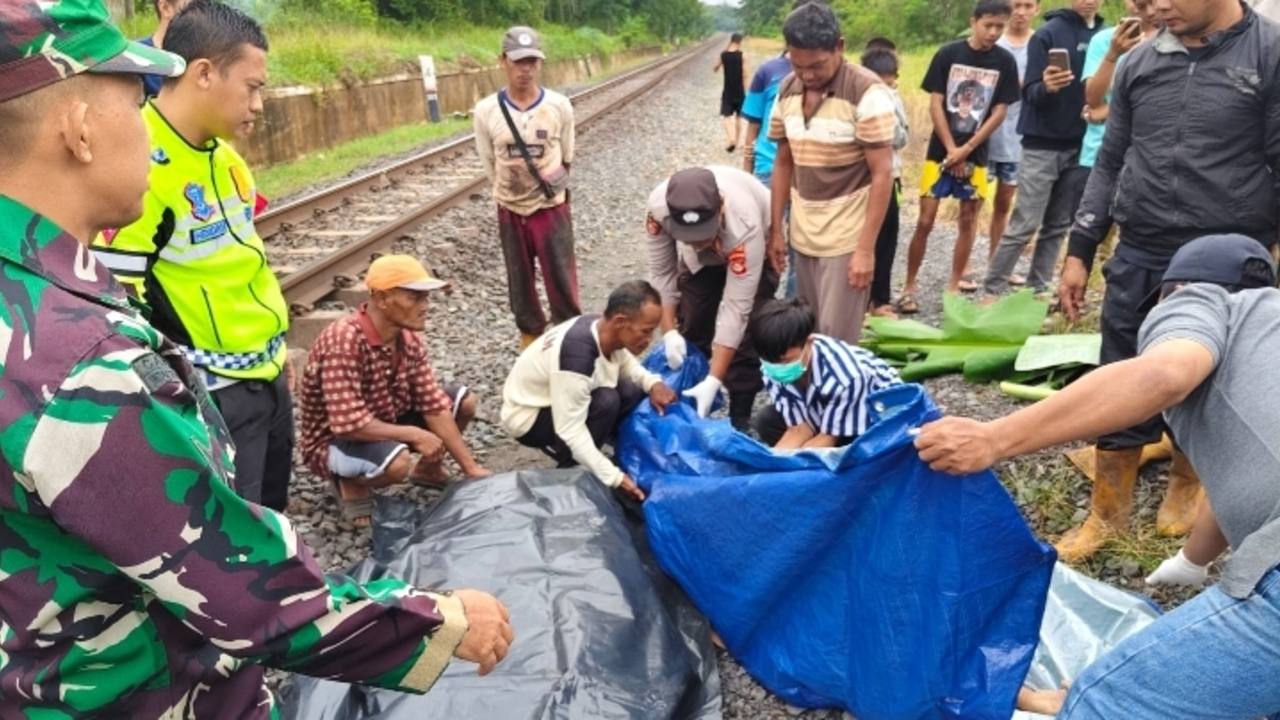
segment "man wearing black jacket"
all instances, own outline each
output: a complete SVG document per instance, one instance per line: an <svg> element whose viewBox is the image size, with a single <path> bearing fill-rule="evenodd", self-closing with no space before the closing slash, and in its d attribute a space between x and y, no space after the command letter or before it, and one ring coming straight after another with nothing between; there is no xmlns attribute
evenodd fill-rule
<svg viewBox="0 0 1280 720"><path fill-rule="evenodd" d="M1080 314L1087 278L1097 249L1112 221L1120 227L1120 242L1105 269L1107 284L1101 315L1102 361L1107 364L1135 357L1137 331L1158 298L1160 281L1175 250L1196 237L1229 232L1243 234L1269 247L1276 243L1280 168L1280 27L1236 0L1156 0L1165 28L1153 39L1132 50L1116 74L1107 131L1071 233L1059 294L1063 307L1072 320ZM1089 557L1116 533L1126 531L1142 445L1159 440L1164 424L1157 416L1131 429L1098 438L1092 512L1083 526L1071 531L1057 544L1060 556L1069 562ZM1196 474L1181 452L1175 452L1166 495L1157 516L1156 529L1164 535L1178 535L1189 529L1202 493Z"/></svg>
<svg viewBox="0 0 1280 720"><path fill-rule="evenodd" d="M1071 7L1047 13L1045 23L1030 39L1018 129L1022 136L1023 158L1019 167L1018 194L1008 231L999 242L983 285L987 293L1004 293L1021 252L1033 236L1038 236L1027 284L1036 290L1050 287L1062 242L1068 231L1088 171L1079 165L1079 150L1086 126L1081 114L1085 104L1083 83L1080 79L1089 42L1104 25L1102 17L1097 14L1098 0L1072 0ZM1049 54L1054 49L1066 50L1070 60L1069 71L1049 66Z"/></svg>

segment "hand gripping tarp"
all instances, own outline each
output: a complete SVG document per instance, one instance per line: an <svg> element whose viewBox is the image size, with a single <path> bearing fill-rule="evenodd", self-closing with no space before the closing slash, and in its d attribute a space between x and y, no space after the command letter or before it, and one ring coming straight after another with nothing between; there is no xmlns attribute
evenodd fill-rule
<svg viewBox="0 0 1280 720"><path fill-rule="evenodd" d="M432 509L388 498L377 498L373 556L350 572L359 581L394 575L426 589L471 587L492 592L508 606L516 638L507 657L490 676L477 677L475 665L455 660L428 695L416 695L295 676L281 694L284 718L298 720L420 720L428 717L467 720L720 720L719 681L706 620L654 563L637 522L630 522L621 504L596 478L580 470L511 473L453 486Z"/></svg>
<svg viewBox="0 0 1280 720"><path fill-rule="evenodd" d="M734 656L765 686L795 706L842 707L861 720L948 718L1008 720L1034 653L1055 553L1036 539L991 471L959 478L932 471L918 459L909 430L940 415L921 387L912 384L888 389L869 398L876 423L841 456L808 452L776 454L723 422L698 419L688 404L670 408L662 418L645 402L624 424L618 445L621 464L650 493L644 507L651 546L660 563L708 617ZM674 389L695 379L666 374ZM662 353L653 352L649 368L661 372Z"/></svg>

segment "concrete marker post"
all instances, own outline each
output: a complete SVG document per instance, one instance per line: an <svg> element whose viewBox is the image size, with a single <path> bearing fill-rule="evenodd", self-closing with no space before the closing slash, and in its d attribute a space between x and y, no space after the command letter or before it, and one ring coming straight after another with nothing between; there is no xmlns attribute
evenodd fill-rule
<svg viewBox="0 0 1280 720"><path fill-rule="evenodd" d="M423 84L426 99L428 118L433 124L441 121L436 72L432 56L420 55L419 58Z"/></svg>

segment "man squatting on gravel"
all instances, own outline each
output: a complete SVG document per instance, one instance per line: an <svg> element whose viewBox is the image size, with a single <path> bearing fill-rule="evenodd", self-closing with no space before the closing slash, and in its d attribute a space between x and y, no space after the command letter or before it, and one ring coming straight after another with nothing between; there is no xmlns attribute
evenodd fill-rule
<svg viewBox="0 0 1280 720"><path fill-rule="evenodd" d="M183 58L128 41L112 24L101 0L63 0L57 3L6 2L0 17L0 266L0 427L5 437L0 472L0 717L229 717L260 720L279 716L264 680L264 666L412 692L428 691L454 655L475 662L485 674L505 657L513 637L505 606L479 591L427 592L388 578L366 587L345 577L325 575L286 517L236 494L231 435L183 349L147 323L107 268L94 260L86 245L104 228L126 226L141 217L151 163L140 74L182 75Z"/></svg>
<svg viewBox="0 0 1280 720"><path fill-rule="evenodd" d="M373 261L364 279L370 298L354 312L325 327L312 346L299 389L301 453L317 476L332 479L343 515L359 526L370 525L373 490L407 482L438 487L446 482L443 458L448 451L467 479L478 479L491 474L472 457L462 434L476 413L476 398L465 385L437 383L422 334L426 327L429 294L448 285L430 274L415 257L388 254Z"/></svg>
<svg viewBox="0 0 1280 720"><path fill-rule="evenodd" d="M646 395L661 415L678 397L657 375L646 371L636 358L648 348L661 316L661 299L657 291L645 281L630 281L611 291L603 315L587 314L553 327L520 354L504 385L500 423L520 444L540 450L555 460L560 468L581 464L607 486L643 502L644 494L633 480L602 453L599 447L614 437L620 422Z"/></svg>
<svg viewBox="0 0 1280 720"><path fill-rule="evenodd" d="M1207 496L1185 548L1156 571L1160 582L1203 583L1208 565L1230 546L1233 553L1220 582L1125 640L1084 670L1061 705L1060 720L1167 720L1171 718L1256 718L1280 711L1277 649L1280 645L1280 431L1280 378L1269 366L1280 351L1280 290L1275 289L1275 263L1263 245L1242 234L1193 239L1175 253L1162 279L1161 300L1140 326L1136 357L1103 366L1048 399L989 423L951 416L924 426L916 442L921 459L940 471L963 475L979 472L1004 459L1121 429L1161 413L1204 484Z"/></svg>

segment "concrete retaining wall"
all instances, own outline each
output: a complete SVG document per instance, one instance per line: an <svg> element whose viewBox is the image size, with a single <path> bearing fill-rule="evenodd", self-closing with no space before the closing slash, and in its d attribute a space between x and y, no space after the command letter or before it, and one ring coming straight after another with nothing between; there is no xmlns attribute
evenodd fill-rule
<svg viewBox="0 0 1280 720"><path fill-rule="evenodd" d="M290 87L272 89L267 94L263 118L248 142L238 144L238 148L251 165L263 166L290 161L319 150L401 125L427 119L426 103L420 75L407 73L350 87L338 86L321 89ZM495 67L438 74L438 93L442 114L469 112L475 102L502 86L506 78L500 68ZM654 58L661 54L661 48L654 47L629 50L610 57L589 56L545 63L541 80L545 85L558 88L580 84L612 68Z"/></svg>

